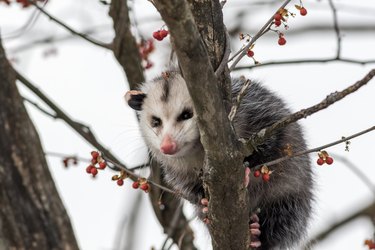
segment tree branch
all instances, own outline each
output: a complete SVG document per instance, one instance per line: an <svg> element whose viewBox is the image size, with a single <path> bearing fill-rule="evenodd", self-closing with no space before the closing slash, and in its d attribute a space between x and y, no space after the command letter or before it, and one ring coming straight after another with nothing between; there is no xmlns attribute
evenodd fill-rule
<svg viewBox="0 0 375 250"><path fill-rule="evenodd" d="M165 0L154 0L155 5L169 29L173 46L175 50L191 97L194 103L202 143L205 150L205 162L203 168L203 180L205 189L210 201L209 206L210 232L214 249L246 249L249 244L248 239L248 198L246 194L246 190L238 180L245 177L242 166L243 157L242 149L231 128L215 74L204 44L200 36L189 6L184 0L169 1ZM226 237L222 237L222 232L227 232Z"/></svg>
<svg viewBox="0 0 375 250"><path fill-rule="evenodd" d="M290 155L283 157L261 164L252 167L252 169L258 169L264 165L269 166L271 166L293 158L296 157L307 154L317 152L324 149L331 147L338 144L343 143L347 141L365 134L375 130L375 126L373 126L369 128L352 135L348 136L336 141L332 142L328 144L317 147L310 149L294 153Z"/></svg>
<svg viewBox="0 0 375 250"><path fill-rule="evenodd" d="M113 41L113 52L124 71L131 89L135 89L138 84L145 81L141 59L136 41L130 29L131 27L130 25L129 12L127 4L127 0L112 0L111 2L109 14L112 18L115 32L115 37Z"/></svg>
<svg viewBox="0 0 375 250"><path fill-rule="evenodd" d="M334 58L320 59L304 59L281 61L270 61L248 66L240 66L233 69L233 71L241 70L246 69L250 69L269 66L279 65L300 64L319 63L340 62L341 62L364 65L367 64L371 64L375 63L375 60L359 60L344 58L340 58L332 57Z"/></svg>
<svg viewBox="0 0 375 250"><path fill-rule="evenodd" d="M337 49L336 58L340 58L341 54L341 38L340 29L338 24L338 20L336 8L333 2L333 0L329 0L329 4L332 11L334 27L335 35L336 33L337 45Z"/></svg>
<svg viewBox="0 0 375 250"><path fill-rule="evenodd" d="M249 48L261 37L270 26L272 23L274 19L274 14L275 14L274 12L271 18L270 18L258 32L258 33L253 36L246 46L242 48L236 53L235 53L229 61L234 60L232 59L236 58L234 62L232 64L229 69L231 71L235 68L238 63L246 54ZM286 0L280 7L278 10L283 8L292 0Z"/></svg>
<svg viewBox="0 0 375 250"><path fill-rule="evenodd" d="M353 214L347 217L342 220L337 222L332 225L326 230L323 231L313 238L309 240L309 243L307 243L304 249L311 249L313 245L325 239L332 233L339 228L356 219L360 217L367 217L370 219L374 217L375 215L375 203L372 203L372 204Z"/></svg>
<svg viewBox="0 0 375 250"><path fill-rule="evenodd" d="M103 48L110 49L111 49L111 46L109 44L105 44L101 42L94 40L96 39L91 38L85 34L81 33L78 32L73 29L72 28L61 21L54 17L34 2L30 0L28 0L29 2L30 3L42 13L48 17L48 18L61 26L72 33L72 34L76 35L93 44Z"/></svg>
<svg viewBox="0 0 375 250"><path fill-rule="evenodd" d="M301 119L311 115L321 110L326 108L350 94L354 92L360 88L368 83L375 75L375 69L373 69L361 80L358 81L354 84L348 87L340 92L334 92L327 96L324 100L317 104L313 106L306 109L301 110L289 116L285 117L279 121L268 127L262 129L246 142L247 145L250 152L258 145L264 142L265 139L268 138L279 129L284 127Z"/></svg>

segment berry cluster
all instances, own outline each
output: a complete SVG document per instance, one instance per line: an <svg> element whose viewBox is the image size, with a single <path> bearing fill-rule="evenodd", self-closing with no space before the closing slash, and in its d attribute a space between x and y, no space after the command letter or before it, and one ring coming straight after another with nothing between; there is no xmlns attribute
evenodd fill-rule
<svg viewBox="0 0 375 250"><path fill-rule="evenodd" d="M317 164L319 165L323 165L325 163L329 165L331 165L333 162L333 158L329 156L329 154L325 151L320 151L322 152L318 152L318 156L319 158L317 160Z"/></svg>
<svg viewBox="0 0 375 250"><path fill-rule="evenodd" d="M146 178L138 178L138 180L134 182L133 182L132 186L134 189L138 189L139 188L145 192L148 193L150 189L150 186Z"/></svg>
<svg viewBox="0 0 375 250"><path fill-rule="evenodd" d="M170 31L168 31L163 28L162 29L157 31L153 32L153 36L156 40L161 41L167 36L168 36L169 32Z"/></svg>
<svg viewBox="0 0 375 250"><path fill-rule="evenodd" d="M256 170L253 175L255 175L253 176L257 178L261 176L262 176L263 181L268 182L270 180L270 176L272 173L271 169L270 171L269 168L265 165L263 165L260 170Z"/></svg>
<svg viewBox="0 0 375 250"><path fill-rule="evenodd" d="M372 240L365 240L364 244L369 248L367 249L371 249L369 250L374 249L375 249L375 242Z"/></svg>
<svg viewBox="0 0 375 250"><path fill-rule="evenodd" d="M116 182L118 186L122 186L124 183L124 178L125 180L128 176L125 171L121 170L119 175L116 175L112 176L112 181L116 181Z"/></svg>
<svg viewBox="0 0 375 250"><path fill-rule="evenodd" d="M98 170L102 170L106 168L107 165L105 161L97 151L92 151L91 154L92 158L91 160L91 164L86 168L86 172L94 177L98 174ZM98 164L98 167L96 167L96 164Z"/></svg>
<svg viewBox="0 0 375 250"><path fill-rule="evenodd" d="M284 23L284 28L287 29L289 28L287 24L288 17L290 16L294 17L296 15L295 14L290 12L286 9L285 8L281 8L274 14L273 19L273 23L275 27L280 27L282 23L283 25ZM280 32L276 30L276 31L279 35L278 43L281 47L282 46L286 44L286 40L283 33ZM299 10L300 14L300 15L304 16L307 15L307 9L302 6L302 2L301 1L301 5L295 5L296 9Z"/></svg>
<svg viewBox="0 0 375 250"><path fill-rule="evenodd" d="M78 163L77 157L73 156L68 156L70 157L66 157L63 159L63 163L64 167L68 167L70 164L77 165Z"/></svg>
<svg viewBox="0 0 375 250"><path fill-rule="evenodd" d="M29 0L17 0L14 2L16 2L22 5L23 8L26 8L30 6L31 5L32 5ZM11 0L0 0L0 2L4 2L5 4L9 5L11 4ZM34 2L43 2L46 0L34 0Z"/></svg>
<svg viewBox="0 0 375 250"><path fill-rule="evenodd" d="M148 58L151 53L152 52L153 52L155 48L154 45L154 41L151 39L147 39L149 40L142 40L138 45L138 49L144 65L144 68L147 69L151 68L153 65L153 63Z"/></svg>

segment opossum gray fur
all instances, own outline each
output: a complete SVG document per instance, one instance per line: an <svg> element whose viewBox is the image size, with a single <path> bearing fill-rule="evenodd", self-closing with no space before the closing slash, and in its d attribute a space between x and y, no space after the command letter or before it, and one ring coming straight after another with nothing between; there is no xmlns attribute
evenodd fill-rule
<svg viewBox="0 0 375 250"><path fill-rule="evenodd" d="M197 206L204 195L199 173L203 165L204 151L201 143L194 110L194 106L187 89L184 79L178 71L172 70L167 72L162 76L141 85L140 90L127 95L128 104L138 111L141 130L147 145L153 156L163 167L165 180L176 190L182 193L182 196ZM272 172L270 180L266 182L251 175L248 189L253 212L260 208L259 216L261 233L260 237L261 249L284 249L289 248L298 243L305 233L311 211L311 204L313 199L312 188L313 184L311 166L308 156L303 155L270 167ZM291 113L282 100L273 93L256 82L252 82L241 103L233 123L236 132L239 138L248 138L254 133L265 127L270 125ZM294 123L278 131L258 147L258 151L244 160L248 161L251 167L285 156L285 149L289 146L295 152L307 149L300 125ZM233 79L232 91L234 101L244 83L244 79Z"/></svg>

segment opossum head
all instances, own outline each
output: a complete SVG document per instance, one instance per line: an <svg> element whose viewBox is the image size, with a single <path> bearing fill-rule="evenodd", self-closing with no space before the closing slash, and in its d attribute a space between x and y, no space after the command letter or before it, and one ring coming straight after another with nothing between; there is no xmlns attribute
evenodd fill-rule
<svg viewBox="0 0 375 250"><path fill-rule="evenodd" d="M139 91L128 91L125 97L130 107L138 111L141 131L147 144L154 156L162 160L166 158L177 158L187 156L195 150L200 142L199 134L193 103L189 94L184 80L179 72L175 71L162 73L162 76L142 85Z"/></svg>

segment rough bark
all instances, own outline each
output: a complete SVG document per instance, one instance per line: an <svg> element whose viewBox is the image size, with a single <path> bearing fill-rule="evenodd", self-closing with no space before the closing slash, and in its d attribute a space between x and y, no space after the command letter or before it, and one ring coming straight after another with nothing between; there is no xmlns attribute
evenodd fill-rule
<svg viewBox="0 0 375 250"><path fill-rule="evenodd" d="M141 58L139 52L135 39L131 32L130 25L129 15L129 11L127 3L127 0L112 0L111 3L109 15L112 17L114 26L115 33L115 37L113 41L113 51L118 61L123 68L128 80L131 89L135 88L138 83L144 82L145 78L144 79L143 68L141 62Z"/></svg>
<svg viewBox="0 0 375 250"><path fill-rule="evenodd" d="M15 74L6 59L5 53L0 42L0 151L0 249L78 249L78 248L68 216L57 191L49 171L38 135L24 107L22 98L19 94L15 83L16 79Z"/></svg>
<svg viewBox="0 0 375 250"><path fill-rule="evenodd" d="M242 165L242 148L239 144L230 126L223 100L223 94L214 73L212 65L204 43L200 37L189 5L183 0L170 1L164 0L154 0L156 7L169 28L173 44L190 94L194 102L195 108L197 114L202 143L206 152L205 163L203 170L206 193L210 200L209 208L210 232L214 249L246 249L248 245L248 200L245 189L241 180L244 176Z"/></svg>

